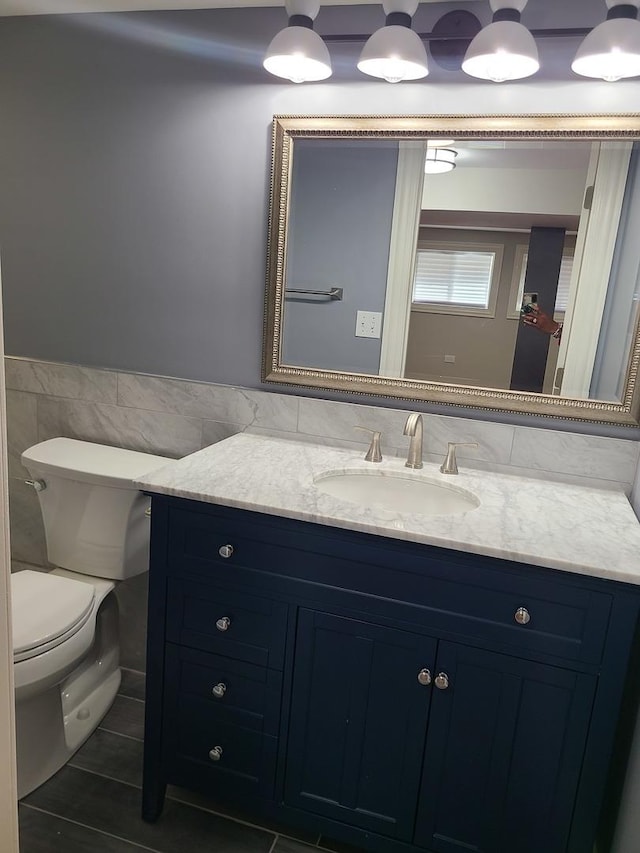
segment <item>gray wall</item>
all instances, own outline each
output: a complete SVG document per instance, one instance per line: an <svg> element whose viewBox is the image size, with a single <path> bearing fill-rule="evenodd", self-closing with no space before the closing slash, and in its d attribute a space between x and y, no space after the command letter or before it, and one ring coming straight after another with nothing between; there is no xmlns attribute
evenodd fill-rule
<svg viewBox="0 0 640 853"><path fill-rule="evenodd" d="M377 374L379 370L381 338L355 337L357 310L384 312L398 152L398 141L368 144L363 140L335 140L325 141L300 139L295 142L286 259L286 281L291 288L321 290L343 287L342 301L295 297L287 299L284 312L282 355L286 364L334 370Z"/></svg>
<svg viewBox="0 0 640 853"><path fill-rule="evenodd" d="M610 84L572 79L567 67L578 43L575 39L549 39L539 42L544 71L534 80L495 86L433 67L428 81L392 86L365 78L354 70L359 45L331 45L335 76L326 83L298 86L276 81L260 68L266 43L286 21L282 7L120 15L6 18L0 22L0 106L3 130L0 136L0 219L7 354L253 387L259 387L269 180L270 124L273 114L379 114L565 112L623 112L639 100L640 82ZM532 27L594 25L605 17L601 0L560 4L542 0L528 7L522 19ZM370 32L383 22L380 5L322 9L316 28L322 32ZM426 32L443 12L465 4L420 4L415 28ZM485 23L491 18L488 3L468 4Z"/></svg>

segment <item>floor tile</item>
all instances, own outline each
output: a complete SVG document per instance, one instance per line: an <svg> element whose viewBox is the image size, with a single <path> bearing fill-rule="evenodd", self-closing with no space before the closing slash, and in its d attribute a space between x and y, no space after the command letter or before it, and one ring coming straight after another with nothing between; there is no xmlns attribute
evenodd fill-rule
<svg viewBox="0 0 640 853"><path fill-rule="evenodd" d="M20 853L142 853L143 848L125 841L64 820L23 805L19 805Z"/></svg>
<svg viewBox="0 0 640 853"><path fill-rule="evenodd" d="M123 668L121 671L122 677L119 693L132 698L143 700L145 699L145 673Z"/></svg>
<svg viewBox="0 0 640 853"><path fill-rule="evenodd" d="M273 850L272 853L322 853L317 846L312 846L289 838L279 837Z"/></svg>
<svg viewBox="0 0 640 853"><path fill-rule="evenodd" d="M142 740L144 736L144 703L139 700L121 695L117 695L110 709L100 723L100 728L113 732Z"/></svg>
<svg viewBox="0 0 640 853"><path fill-rule="evenodd" d="M230 818L236 820L266 829L277 834L282 834L314 846L319 837L319 833L315 833L305 830L295 828L277 821L255 816L250 812L246 812L227 804L223 803L199 793L171 785L167 787L167 797L175 800L206 809Z"/></svg>
<svg viewBox="0 0 640 853"><path fill-rule="evenodd" d="M70 760L69 765L123 782L141 787L142 781L143 745L141 741L122 736L98 729L94 733Z"/></svg>
<svg viewBox="0 0 640 853"><path fill-rule="evenodd" d="M325 851L330 851L333 853L366 853L362 848L340 842L321 836L319 842L319 846Z"/></svg>
<svg viewBox="0 0 640 853"><path fill-rule="evenodd" d="M139 789L67 765L50 780L27 797L24 803L102 831L111 832L138 844L146 846L161 853L182 853L189 849L196 851L214 851L218 853L269 853L275 839L273 833L239 823L171 799L166 800L162 816L155 824L144 823L140 817L141 793Z"/></svg>

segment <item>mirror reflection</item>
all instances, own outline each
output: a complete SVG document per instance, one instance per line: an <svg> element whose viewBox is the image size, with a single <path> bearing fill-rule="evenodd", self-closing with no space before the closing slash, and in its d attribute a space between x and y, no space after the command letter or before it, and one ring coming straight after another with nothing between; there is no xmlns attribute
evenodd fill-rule
<svg viewBox="0 0 640 853"><path fill-rule="evenodd" d="M461 389L532 394L563 399L623 404L629 398L631 362L637 341L640 246L636 236L640 222L639 147L633 135L550 133L485 135L457 132L436 131L417 138L309 134L295 138L288 159L286 226L280 235L282 259L281 304L277 358L279 367L377 378L393 387L409 380L413 389Z"/></svg>

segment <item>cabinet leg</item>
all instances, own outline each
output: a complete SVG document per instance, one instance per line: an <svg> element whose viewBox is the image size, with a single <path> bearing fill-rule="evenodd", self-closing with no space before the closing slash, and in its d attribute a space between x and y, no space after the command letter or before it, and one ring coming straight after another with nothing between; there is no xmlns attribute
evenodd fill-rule
<svg viewBox="0 0 640 853"><path fill-rule="evenodd" d="M142 819L147 822L153 823L159 818L163 810L166 788L166 784L163 780L150 784L148 783L143 786L142 799Z"/></svg>

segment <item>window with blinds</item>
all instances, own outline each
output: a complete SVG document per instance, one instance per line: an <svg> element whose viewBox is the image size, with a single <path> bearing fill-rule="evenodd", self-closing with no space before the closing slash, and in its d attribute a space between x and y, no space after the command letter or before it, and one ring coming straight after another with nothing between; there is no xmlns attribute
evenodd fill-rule
<svg viewBox="0 0 640 853"><path fill-rule="evenodd" d="M418 244L412 299L412 310L457 314L495 316L495 303L502 259L502 246L482 244L429 244Z"/></svg>
<svg viewBox="0 0 640 853"><path fill-rule="evenodd" d="M561 320L567 308L574 257L573 252L569 251L563 254L559 275L555 305L553 309L554 316L559 316ZM525 246L518 246L516 253L516 265L518 277L518 286L514 301L512 301L512 312L510 316L519 317L523 297L528 256Z"/></svg>

